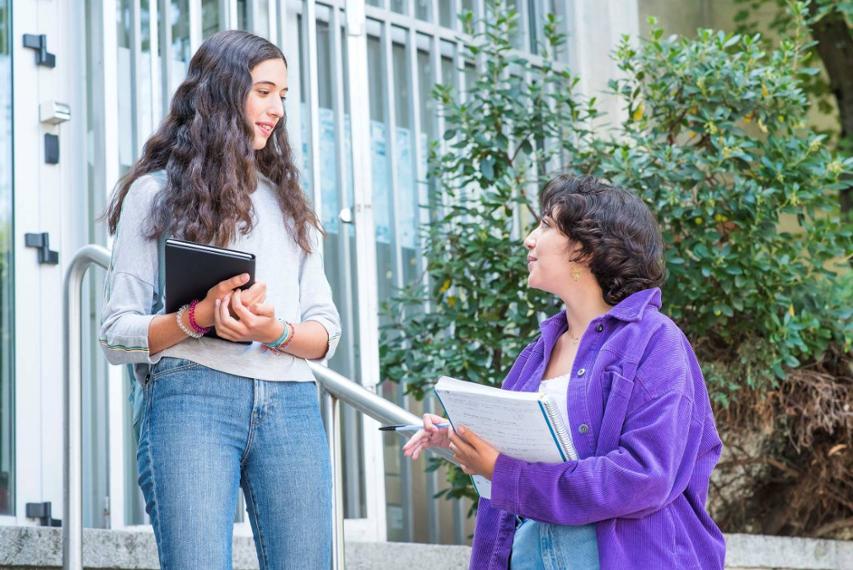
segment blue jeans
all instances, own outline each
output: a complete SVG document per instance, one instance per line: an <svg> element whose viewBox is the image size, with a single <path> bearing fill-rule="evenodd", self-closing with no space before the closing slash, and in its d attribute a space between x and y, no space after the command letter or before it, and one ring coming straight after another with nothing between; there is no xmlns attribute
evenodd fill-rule
<svg viewBox="0 0 853 570"><path fill-rule="evenodd" d="M315 382L268 382L225 374L184 359L164 358L153 367L144 391L144 410L137 456L140 484L155 533L161 568L168 570L215 570L232 568L232 533L239 488L243 488L261 569L328 569L331 558L331 476L327 441L319 410Z"/></svg>
<svg viewBox="0 0 853 570"><path fill-rule="evenodd" d="M525 518L516 529L511 554L510 570L599 570L599 561L595 525L571 526L551 524Z"/></svg>

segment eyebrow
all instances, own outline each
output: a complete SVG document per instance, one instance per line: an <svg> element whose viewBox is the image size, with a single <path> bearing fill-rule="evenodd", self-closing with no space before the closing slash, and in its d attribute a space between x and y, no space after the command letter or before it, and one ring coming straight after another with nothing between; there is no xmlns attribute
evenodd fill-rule
<svg viewBox="0 0 853 570"><path fill-rule="evenodd" d="M277 85L274 82L266 80L262 80L254 83L254 85L259 85L264 84L272 86L274 89ZM286 92L288 91L288 87L284 87L282 90Z"/></svg>

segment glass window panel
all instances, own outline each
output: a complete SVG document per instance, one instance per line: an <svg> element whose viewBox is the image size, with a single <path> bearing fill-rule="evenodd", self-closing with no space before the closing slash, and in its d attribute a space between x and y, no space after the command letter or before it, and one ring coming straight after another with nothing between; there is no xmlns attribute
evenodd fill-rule
<svg viewBox="0 0 853 570"><path fill-rule="evenodd" d="M419 99L420 108L418 110L421 122L420 145L421 154L418 158L420 171L428 175L429 142L437 139L437 104L432 95L432 91L435 85L434 80L433 61L430 53L419 49L417 56ZM427 193L431 219L434 213L437 213L437 186L434 179L427 177Z"/></svg>
<svg viewBox="0 0 853 570"><path fill-rule="evenodd" d="M442 84L455 88L458 87L457 82L457 74L453 59L447 56L441 56L441 62Z"/></svg>
<svg viewBox="0 0 853 570"><path fill-rule="evenodd" d="M188 64L191 58L188 0L172 0L169 9L168 25L171 26L172 56L171 77L169 78L170 94L174 92L178 85L182 82L186 75Z"/></svg>
<svg viewBox="0 0 853 570"><path fill-rule="evenodd" d="M465 81L466 93L471 91L473 89L477 79L477 74L475 65L470 63L466 63L464 69L464 77Z"/></svg>
<svg viewBox="0 0 853 570"><path fill-rule="evenodd" d="M131 0L119 0L116 13L117 17L117 38L118 46L127 48L130 47L130 30L129 26L131 6Z"/></svg>
<svg viewBox="0 0 853 570"><path fill-rule="evenodd" d="M417 263L418 191L415 174L414 135L411 114L412 101L407 50L405 45L394 43L392 47L392 55L394 75L394 101L396 113L396 171L398 196L397 200L396 221L402 256L403 284L407 284L417 279L418 273Z"/></svg>
<svg viewBox="0 0 853 570"><path fill-rule="evenodd" d="M520 50L524 48L523 14L526 9L526 4L525 0L514 0L511 2L517 14L516 25L511 37L511 42L513 47Z"/></svg>
<svg viewBox="0 0 853 570"><path fill-rule="evenodd" d="M13 514L15 490L14 405L14 313L12 228L13 212L12 147L13 140L12 119L12 71L11 0L0 0L0 79L7 87L0 90L0 514Z"/></svg>
<svg viewBox="0 0 853 570"><path fill-rule="evenodd" d="M247 10L247 0L237 0L237 29L249 31L249 26Z"/></svg>
<svg viewBox="0 0 853 570"><path fill-rule="evenodd" d="M408 0L391 0L390 5L392 11L402 14L407 15L408 13Z"/></svg>
<svg viewBox="0 0 853 570"><path fill-rule="evenodd" d="M527 1L528 18L529 40L529 49L531 53L539 54L539 42L545 38L542 34L543 30L544 19L540 10L537 1Z"/></svg>
<svg viewBox="0 0 853 570"><path fill-rule="evenodd" d="M366 3L367 4L372 6L381 7L383 6L383 0L367 0Z"/></svg>
<svg viewBox="0 0 853 570"><path fill-rule="evenodd" d="M150 23L149 0L140 0L140 12L141 48L144 54L150 51Z"/></svg>
<svg viewBox="0 0 853 570"><path fill-rule="evenodd" d="M202 0L202 33L203 39L206 39L215 33L220 30L220 13L219 0Z"/></svg>
<svg viewBox="0 0 853 570"><path fill-rule="evenodd" d="M439 21L440 25L450 28L455 27L456 21L456 15L452 11L452 4L451 0L439 0L438 4L439 16Z"/></svg>
<svg viewBox="0 0 853 570"><path fill-rule="evenodd" d="M270 34L269 7L269 2L274 2L277 0L263 0L253 5L257 8L253 11L252 18L252 25L254 33L268 39Z"/></svg>
<svg viewBox="0 0 853 570"><path fill-rule="evenodd" d="M432 21L432 0L415 0L415 10L417 18L426 21Z"/></svg>

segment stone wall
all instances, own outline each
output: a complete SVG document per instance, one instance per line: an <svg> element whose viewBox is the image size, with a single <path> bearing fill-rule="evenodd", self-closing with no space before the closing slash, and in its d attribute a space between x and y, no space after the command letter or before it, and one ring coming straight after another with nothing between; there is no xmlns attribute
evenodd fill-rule
<svg viewBox="0 0 853 570"><path fill-rule="evenodd" d="M727 535L728 551L726 569L733 570L853 570L853 542L745 535ZM470 548L465 546L432 545L409 543L363 543L351 542L346 544L346 565L349 570L409 570L420 568L456 570L466 570ZM88 529L84 530L84 563L87 568L122 570L154 570L158 567L153 534L149 528L119 531ZM61 567L61 530L56 528L0 526L0 570L47 570ZM258 566L251 537L239 536L234 538L234 570L255 570Z"/></svg>

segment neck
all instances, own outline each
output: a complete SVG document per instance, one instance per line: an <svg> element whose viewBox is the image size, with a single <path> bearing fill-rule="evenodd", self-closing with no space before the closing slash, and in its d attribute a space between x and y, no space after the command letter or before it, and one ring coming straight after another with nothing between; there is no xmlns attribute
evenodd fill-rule
<svg viewBox="0 0 853 570"><path fill-rule="evenodd" d="M602 292L596 282L595 287L577 288L572 290L571 294L559 295L565 305L567 318L570 334L575 337L579 337L586 329L592 320L608 312L612 308L604 300Z"/></svg>

